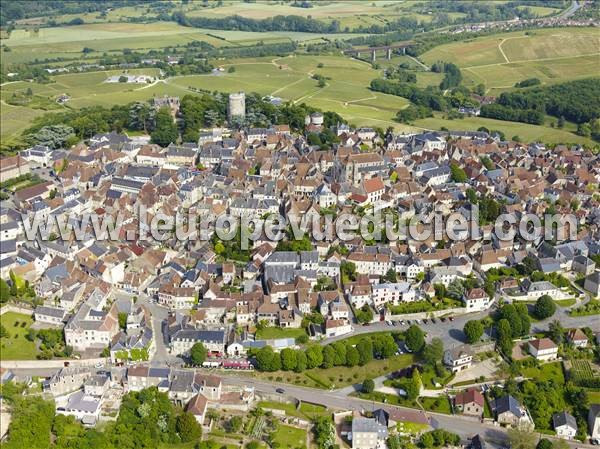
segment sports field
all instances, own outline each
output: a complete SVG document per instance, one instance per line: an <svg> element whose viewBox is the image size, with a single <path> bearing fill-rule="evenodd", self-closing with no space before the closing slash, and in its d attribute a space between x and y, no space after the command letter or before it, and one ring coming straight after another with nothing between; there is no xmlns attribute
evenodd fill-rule
<svg viewBox="0 0 600 449"><path fill-rule="evenodd" d="M598 76L600 63L600 34L596 28L557 28L499 34L477 38L469 41L452 43L436 47L420 57L427 65L439 60L453 62L462 67L466 86L482 83L494 94L513 87L516 82L529 78L538 78L544 83L556 83L593 76Z"/></svg>

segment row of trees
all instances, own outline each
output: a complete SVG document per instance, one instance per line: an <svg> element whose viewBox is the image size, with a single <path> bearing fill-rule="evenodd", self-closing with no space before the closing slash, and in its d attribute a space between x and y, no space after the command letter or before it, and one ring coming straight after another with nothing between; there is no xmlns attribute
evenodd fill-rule
<svg viewBox="0 0 600 449"><path fill-rule="evenodd" d="M199 136L198 129L202 127L211 127L225 123L227 119L227 95L219 92L202 92L201 96L187 95L182 98L180 107L182 118L182 129L178 128L172 117L169 109L165 107L157 111L147 102L135 102L125 105L116 105L110 108L99 106L46 114L34 119L33 124L23 133L27 144L38 144L47 145L53 148L68 147L83 139L87 139L98 133L114 131L142 131L151 133L153 142L163 146L177 141L181 132L183 142L196 142ZM305 116L321 110L302 104L288 103L277 107L257 94L247 94L246 101L247 114L245 122L237 125L260 126L268 126L278 123L288 123L293 130L303 130ZM341 123L348 123L336 112L323 112L325 128ZM330 136L323 134L319 136L327 142L335 140Z"/></svg>
<svg viewBox="0 0 600 449"><path fill-rule="evenodd" d="M325 346L317 345L312 345L305 349L296 350L289 348L285 348L279 353L274 352L270 345L258 350L255 356L256 368L261 371L275 371L279 370L301 372L307 369L318 368L330 368L334 366L362 366L374 359L386 359L394 355L398 348L393 336L387 334L379 334L369 337L364 337L354 346L347 341L335 342Z"/></svg>
<svg viewBox="0 0 600 449"><path fill-rule="evenodd" d="M506 121L513 121L539 125L544 124L544 112L536 109L517 109L497 103L493 104L481 105L480 114L482 117L491 118Z"/></svg>

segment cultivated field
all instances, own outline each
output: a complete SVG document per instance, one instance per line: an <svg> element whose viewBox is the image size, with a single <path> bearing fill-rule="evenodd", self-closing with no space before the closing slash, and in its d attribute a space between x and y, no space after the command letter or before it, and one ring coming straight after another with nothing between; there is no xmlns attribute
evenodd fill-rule
<svg viewBox="0 0 600 449"><path fill-rule="evenodd" d="M290 4L283 4L279 2L259 2L242 4L231 2L226 2L221 6L214 6L204 7L199 4L194 4L184 9L189 16L196 16L220 18L233 15L254 19L263 19L280 15L294 15L313 18L328 24L337 19L342 30L352 30L361 26L365 27L375 25L384 26L388 21L403 17L410 17L420 21L429 22L433 19L431 15L416 13L410 9L414 5L410 2L392 1L347 1L325 2L320 3L314 2L311 8L294 7ZM463 13L449 13L449 17L453 18L464 17Z"/></svg>
<svg viewBox="0 0 600 449"><path fill-rule="evenodd" d="M50 28L40 28L37 32L33 28L13 30L9 38L4 38L0 41L2 45L10 48L10 52L2 52L2 64L27 62L49 58L66 58L70 60L77 60L81 59L92 60L99 58L106 52L121 52L124 48L140 51L183 45L196 41L204 41L217 48L230 46L253 45L259 42L274 43L295 41L299 42L320 41L324 39L342 39L362 35L289 32L256 32L204 29L181 26L173 22L157 22L149 24L141 23L93 23L81 25ZM88 48L87 53L83 53L84 48Z"/></svg>
<svg viewBox="0 0 600 449"><path fill-rule="evenodd" d="M453 62L462 67L466 85L485 84L492 94L511 88L520 80L536 77L544 83L555 83L598 75L598 69L600 62L600 34L596 28L560 28L498 34L477 38L469 41L453 43L437 47L422 55L421 59L428 64L441 60Z"/></svg>

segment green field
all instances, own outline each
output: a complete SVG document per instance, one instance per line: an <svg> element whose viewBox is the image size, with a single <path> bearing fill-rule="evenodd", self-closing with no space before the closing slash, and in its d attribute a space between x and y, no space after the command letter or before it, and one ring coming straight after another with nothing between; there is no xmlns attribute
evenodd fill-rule
<svg viewBox="0 0 600 449"><path fill-rule="evenodd" d="M8 39L1 39L1 45L10 47L11 51L2 53L3 64L26 62L37 59L56 58L81 59L84 55L81 51L86 47L94 51L84 56L88 58L100 57L104 52L113 51L121 51L125 48L136 50L144 50L157 49L178 45L182 45L195 41L204 41L216 47L231 45L221 39L210 36L198 29L186 27L170 22L157 22L152 24L112 23L88 24L68 27L40 28L37 33L32 30L17 29L13 31Z"/></svg>
<svg viewBox="0 0 600 449"><path fill-rule="evenodd" d="M35 343L26 339L25 336L33 321L31 316L12 312L7 312L0 316L0 323L5 327L9 334L9 336L0 339L0 360L28 360L35 359L38 352Z"/></svg>
<svg viewBox="0 0 600 449"><path fill-rule="evenodd" d="M549 126L541 126L515 122L504 121L480 117L466 117L462 119L450 120L443 118L441 114L437 114L432 118L427 118L414 121L415 126L431 129L440 129L443 127L453 130L475 130L481 127L485 127L491 130L498 130L504 132L507 139L511 139L515 135L520 137L524 142L535 141L539 141L547 143L577 143L590 145L594 143L589 139L575 134L564 129L553 128Z"/></svg>
<svg viewBox="0 0 600 449"><path fill-rule="evenodd" d="M554 362L552 363L547 363L543 364L538 367L530 367L522 369L522 375L525 377L532 378L543 381L554 380L558 384L562 385L565 381L561 362Z"/></svg>
<svg viewBox="0 0 600 449"><path fill-rule="evenodd" d="M411 355L400 355L384 360L373 360L362 366L356 366L352 367L340 366L325 369L321 368L316 368L307 370L301 373L283 371L269 372L256 372L247 374L258 378L281 383L285 383L308 387L325 389L336 388L342 388L353 384L362 382L366 378L372 378L380 376L393 371L408 367L414 363L414 357Z"/></svg>
<svg viewBox="0 0 600 449"><path fill-rule="evenodd" d="M256 339L268 339L291 338L296 338L302 335L307 335L305 330L303 328L293 329L287 329L276 327L265 327L267 328L257 330L256 335Z"/></svg>
<svg viewBox="0 0 600 449"><path fill-rule="evenodd" d="M236 70L232 73L183 76L170 78L151 85L116 83L109 84L104 82L110 76L122 72L112 71L57 75L53 77L55 83L43 84L24 82L7 83L2 87L1 96L5 100L14 92L31 88L35 95L54 97L66 92L71 98L67 107L78 108L96 105L110 106L114 104L124 104L134 101L142 101L164 94L182 96L190 92L189 87L229 92L242 90L281 97L285 101L303 102L322 109L335 111L356 125L388 127L393 126L406 130L411 129L392 121L398 110L408 105L408 101L399 97L371 92L367 87L371 79L378 77L381 73L367 64L340 56L306 56L302 55L282 58L253 58L214 62L225 67L234 66ZM13 107L2 103L2 136L7 137L24 129L41 111ZM319 88L316 81L310 77L314 72L330 78L324 88ZM156 69L133 69L128 72L156 76Z"/></svg>
<svg viewBox="0 0 600 449"><path fill-rule="evenodd" d="M513 87L516 82L524 79L536 77L546 84L555 83L598 75L598 67L600 63L600 33L594 28L561 28L557 29L543 29L526 32L513 32L481 37L474 39L439 46L423 54L421 58L427 65L439 60L453 62L463 69L466 86L482 83L494 94Z"/></svg>

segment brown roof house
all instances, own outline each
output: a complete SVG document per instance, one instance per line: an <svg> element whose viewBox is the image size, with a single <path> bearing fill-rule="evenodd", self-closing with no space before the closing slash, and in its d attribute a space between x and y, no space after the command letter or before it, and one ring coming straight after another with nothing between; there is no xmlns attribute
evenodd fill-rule
<svg viewBox="0 0 600 449"><path fill-rule="evenodd" d="M546 361L556 359L558 355L558 347L553 341L548 338L543 338L530 341L528 344L529 353L538 360L542 361Z"/></svg>
<svg viewBox="0 0 600 449"><path fill-rule="evenodd" d="M470 388L457 394L454 401L455 408L465 415L481 417L483 415L485 403L485 399L479 390L475 388Z"/></svg>

